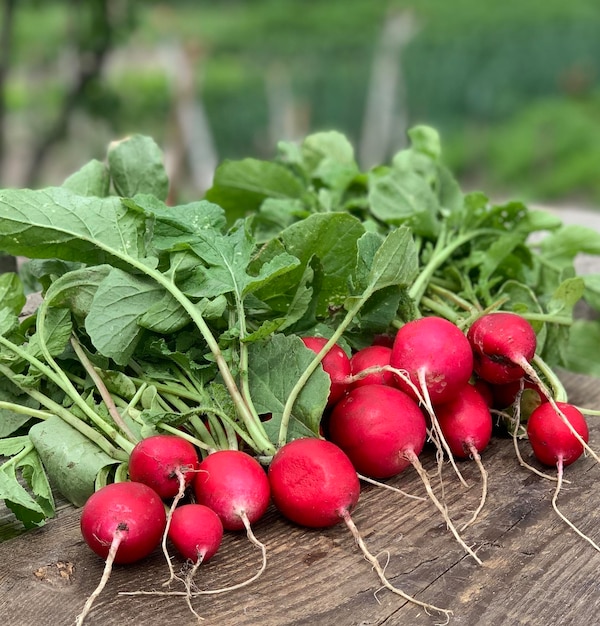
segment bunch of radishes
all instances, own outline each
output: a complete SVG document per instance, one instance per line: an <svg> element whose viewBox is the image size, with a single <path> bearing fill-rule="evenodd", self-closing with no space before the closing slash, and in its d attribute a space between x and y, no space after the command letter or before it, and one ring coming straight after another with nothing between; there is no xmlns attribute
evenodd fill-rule
<svg viewBox="0 0 600 626"><path fill-rule="evenodd" d="M448 513L442 496L437 496L419 459L428 438L437 447L440 472L443 458L450 458L459 478L463 480L453 458L477 460L484 483L480 505L466 526L474 522L485 501L486 473L479 456L493 436L492 399L505 396L509 386L513 397L500 403L518 402L526 385L536 388L540 403L527 420L527 435L538 462L558 468L558 492L564 466L574 462L587 447L588 429L580 409L555 399L533 365L537 338L530 324L516 313L496 312L479 316L465 332L451 321L435 316L419 318L403 325L388 346L378 342L350 356L336 343L320 362L331 380L329 403L322 421L322 438L299 438L280 447L271 459L259 461L243 450L220 450L201 457L192 444L175 435L158 435L141 440L132 451L128 467L131 481L109 485L96 492L82 509L81 530L88 545L109 563L130 563L147 555L162 542L173 580L174 576L167 549L167 538L183 557L198 565L215 555L225 530L244 530L263 551L263 569L266 562L264 547L254 536L250 526L262 517L271 502L288 520L306 527L326 527L345 522L386 588L426 608L449 615L450 611L412 598L389 583L376 557L368 551L350 516L361 494L359 477L376 481L391 478L412 465L423 479L428 495L461 545L480 564L480 558L461 538ZM318 354L328 340L318 337L304 337L304 344ZM107 579L107 574L80 616L81 622ZM189 491L190 503L178 504ZM188 600L193 595L188 584Z"/></svg>

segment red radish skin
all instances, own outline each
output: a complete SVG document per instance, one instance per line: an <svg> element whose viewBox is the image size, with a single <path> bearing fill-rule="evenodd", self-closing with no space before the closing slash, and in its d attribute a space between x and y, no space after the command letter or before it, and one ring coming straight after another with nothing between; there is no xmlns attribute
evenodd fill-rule
<svg viewBox="0 0 600 626"><path fill-rule="evenodd" d="M482 378L493 384L499 384L508 383L522 378L525 374L522 364L523 360L530 362L535 354L537 343L535 331L529 322L520 315L510 312L496 312L486 314L474 321L467 333L467 337L472 348L474 357L474 370Z"/></svg>
<svg viewBox="0 0 600 626"><path fill-rule="evenodd" d="M395 385L395 380L393 372L383 369L379 372L375 372L362 377L356 377L362 372L371 368L389 366L392 351L390 347L379 345L372 345L361 349L354 353L350 359L352 381L350 385L351 388L372 384L378 384L391 386Z"/></svg>
<svg viewBox="0 0 600 626"><path fill-rule="evenodd" d="M376 556L369 551L351 517L351 512L355 507L360 497L360 484L351 461L339 447L329 441L313 438L300 438L287 443L279 449L272 459L268 472L274 502L279 511L292 522L310 528L321 528L333 526L343 521L352 534L356 543L377 574L383 586L401 597L422 607L427 611L436 611L449 616L451 611L422 602L410 596L390 583Z"/></svg>
<svg viewBox="0 0 600 626"><path fill-rule="evenodd" d="M175 497L181 489L180 473L186 486L190 485L199 466L199 458L195 447L188 441L176 435L160 434L143 439L137 443L130 454L129 467L129 475L132 481L141 482L151 487L164 499Z"/></svg>
<svg viewBox="0 0 600 626"><path fill-rule="evenodd" d="M277 451L269 467L268 477L275 506L286 518L302 526L319 528L332 526L342 521L342 511L351 512L357 504L360 493L360 483L355 470L350 460L340 448L332 443L321 439L302 438L291 441Z"/></svg>
<svg viewBox="0 0 600 626"><path fill-rule="evenodd" d="M107 558L114 535L117 530L121 532L122 538L113 563L123 564L135 562L149 555L159 544L166 522L166 514L164 505L157 493L145 484L134 482L121 482L107 485L91 495L83 507L80 520L81 533L88 546L102 558Z"/></svg>
<svg viewBox="0 0 600 626"><path fill-rule="evenodd" d="M194 563L200 561L205 564L216 554L222 541L224 529L219 516L209 507L199 504L190 503L177 507L173 513L168 534L169 539L180 555Z"/></svg>
<svg viewBox="0 0 600 626"><path fill-rule="evenodd" d="M332 406L343 397L347 390L348 384L348 379L351 373L350 359L344 350L339 346L335 344L322 359L321 364L325 372L330 376L331 384L327 405ZM328 339L321 337L310 336L301 338L306 347L310 349L317 354L321 351L328 341Z"/></svg>
<svg viewBox="0 0 600 626"><path fill-rule="evenodd" d="M550 403L544 403L532 412L527 423L527 435L535 456L540 463L549 466L555 466L560 460L564 466L570 465L580 457L584 450L584 446L577 439ZM586 444L589 439L589 433L586 421L582 413L573 405L563 402L557 402L556 405L565 416Z"/></svg>
<svg viewBox="0 0 600 626"><path fill-rule="evenodd" d="M432 405L447 401L470 379L473 369L473 353L467 339L461 330L451 322L443 318L432 316L418 319L406 323L397 332L390 361L392 367L406 371L413 385L421 389L421 380L424 380ZM397 377L397 383L400 388L411 396L416 397L412 388L402 377Z"/></svg>
<svg viewBox="0 0 600 626"><path fill-rule="evenodd" d="M484 399L489 408L494 408L494 399L492 387L488 382L478 378L476 378L471 384L477 389Z"/></svg>
<svg viewBox="0 0 600 626"><path fill-rule="evenodd" d="M81 612L76 619L76 626L81 626L92 608L94 602L101 593L110 578L113 563L128 564L144 559L158 546L166 526L166 517L165 508L161 498L149 487L142 483L123 482L106 485L91 495L83 506L80 521L81 533L88 546L97 554L105 560L105 567L100 581L96 588L88 598Z"/></svg>
<svg viewBox="0 0 600 626"><path fill-rule="evenodd" d="M368 385L354 389L335 406L329 419L328 432L329 439L343 450L350 459L358 472L373 478L388 478L398 474L411 464L405 453L409 450L418 456L422 451L427 435L425 418L415 401L399 389L382 385Z"/></svg>
<svg viewBox="0 0 600 626"><path fill-rule="evenodd" d="M454 456L461 459L465 459L472 455L473 451L482 452L487 446L492 436L493 422L490 410L486 401L480 392L472 384L466 384L453 399L446 403L436 406L436 412L437 418L445 438Z"/></svg>
<svg viewBox="0 0 600 626"><path fill-rule="evenodd" d="M197 502L214 510L220 518L224 528L233 531L245 529L242 512L251 524L259 520L267 510L270 500L270 486L265 470L255 458L244 452L236 450L220 450L208 455L200 464L194 483L194 491Z"/></svg>

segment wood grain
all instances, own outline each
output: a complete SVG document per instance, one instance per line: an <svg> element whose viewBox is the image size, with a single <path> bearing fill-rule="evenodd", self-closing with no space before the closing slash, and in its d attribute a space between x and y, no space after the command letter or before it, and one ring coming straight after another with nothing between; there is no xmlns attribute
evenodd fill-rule
<svg viewBox="0 0 600 626"><path fill-rule="evenodd" d="M383 488L366 485L353 517L370 549L384 560L389 556L386 572L393 584L424 601L453 610L450 623L463 626L494 625L600 624L600 597L597 578L600 554L576 535L554 514L550 503L554 485L518 465L510 439L495 439L482 457L490 475L488 502L478 522L464 533L465 539L478 550L484 566L479 566L457 545L432 503L410 500ZM253 584L234 592L197 597L192 602L207 626L306 626L335 624L339 626L377 626L432 625L443 621L384 589L343 525L324 530L304 530L284 521L272 508L254 529L257 537L267 545L268 563L265 574ZM32 626L71 624L101 577L103 563L84 545L79 532L79 511L66 506L46 526L0 544L0 614L7 625ZM168 571L159 550L137 565L116 567L108 584L85 622L91 626L197 624L182 597L124 596L120 591L161 590ZM582 458L566 470L569 481L559 499L561 510L584 531L600 542L600 492L596 486L600 470L592 458ZM235 584L254 574L260 565L260 554L243 533L228 533L218 554L196 574L199 589L213 589ZM446 495L450 513L457 524L467 519L479 500L479 477L474 465L466 461L460 467L472 487L466 491L447 468L445 472ZM566 374L562 376L574 404L600 409L600 386L596 379ZM424 495L424 488L411 468L389 483L415 494ZM600 425L591 417L591 445L600 450ZM431 450L424 455L424 462L433 475L435 459ZM524 457L532 460L526 442L521 443ZM175 557L176 568L183 563Z"/></svg>

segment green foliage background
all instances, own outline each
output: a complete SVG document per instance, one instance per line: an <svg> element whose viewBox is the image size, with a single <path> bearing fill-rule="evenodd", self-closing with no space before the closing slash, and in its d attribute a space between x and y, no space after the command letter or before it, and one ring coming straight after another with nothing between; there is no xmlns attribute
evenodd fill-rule
<svg viewBox="0 0 600 626"><path fill-rule="evenodd" d="M219 157L271 156L276 150L268 131L269 118L264 76L272 70L285 73L297 107L304 113L309 131L334 128L346 134L355 145L359 142L375 49L386 17L394 10L410 10L420 27L401 57L409 125L426 123L441 129L448 163L462 179L497 192L504 190L541 200L575 198L587 204L600 202L600 186L596 172L600 134L600 5L594 0L508 0L498 4L475 0L388 0L204 0L165 2L124 2L130 13L122 32L116 33L117 50L131 60L106 73L86 91L85 108L89 121L72 130L69 141L79 142L79 150L66 170L101 151L108 137L138 131L165 140L172 105L166 68L144 61L145 53L167 42L180 41L199 58L196 88L202 97ZM68 34L80 28L83 34L94 32L94 25L78 2L22 0L18 5L7 97L9 112L26 120L25 125L42 134L65 92L65 78L56 71Z"/></svg>

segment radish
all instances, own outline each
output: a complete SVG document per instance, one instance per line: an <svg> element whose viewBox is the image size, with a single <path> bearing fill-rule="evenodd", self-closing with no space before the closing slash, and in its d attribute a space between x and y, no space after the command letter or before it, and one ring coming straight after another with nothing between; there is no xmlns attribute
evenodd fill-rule
<svg viewBox="0 0 600 626"><path fill-rule="evenodd" d="M222 523L218 515L209 507L199 504L190 503L179 506L173 513L168 536L176 549L183 557L195 563L207 563L214 555L220 546L224 532Z"/></svg>
<svg viewBox="0 0 600 626"><path fill-rule="evenodd" d="M432 316L414 320L403 325L397 332L392 350L390 366L406 371L409 381L404 377L397 376L397 382L400 388L415 398L414 386L427 393L434 405L448 400L470 379L473 369L473 353L467 339L461 330L453 323L441 317Z"/></svg>
<svg viewBox="0 0 600 626"><path fill-rule="evenodd" d="M427 433L424 415L414 400L398 389L381 385L368 385L354 389L334 407L330 416L328 433L330 440L342 449L358 472L375 478L389 478L403 471L408 465L412 465L419 475L432 502L440 512L449 528L461 546L481 565L480 559L463 541L447 513L446 508L433 492L429 478L418 457L423 448Z"/></svg>
<svg viewBox="0 0 600 626"><path fill-rule="evenodd" d="M367 385L354 389L332 409L328 426L328 438L346 453L359 473L375 478L387 478L397 475L410 465L409 454L420 455L427 437L425 418L415 401L405 393L395 388L382 385Z"/></svg>
<svg viewBox="0 0 600 626"><path fill-rule="evenodd" d="M141 440L135 446L130 454L129 465L129 475L132 481L142 482L155 490L161 498L165 499L174 497L180 492L182 483L186 486L191 484L199 465L199 458L195 447L188 441L176 435L158 434Z"/></svg>
<svg viewBox="0 0 600 626"><path fill-rule="evenodd" d="M397 383L402 390L423 403L431 421L431 437L438 450L439 472L441 476L441 460L445 449L457 476L463 485L468 486L454 461L452 453L445 441L437 422L434 405L450 400L471 378L473 371L473 353L467 339L461 330L453 323L441 317L433 316L416 319L405 324L397 332L389 365L398 370Z"/></svg>
<svg viewBox="0 0 600 626"><path fill-rule="evenodd" d="M131 480L143 483L154 489L162 499L173 498L168 514L162 540L162 547L170 574L169 580L164 584L168 584L176 577L168 551L167 542L172 516L187 487L194 478L199 466L199 458L195 446L188 441L176 435L158 434L140 440L134 447L130 455L128 472Z"/></svg>
<svg viewBox="0 0 600 626"><path fill-rule="evenodd" d="M203 505L191 503L177 507L173 512L168 534L169 538L179 553L193 564L183 580L186 590L186 601L192 613L200 620L202 619L195 610L191 603L193 578L200 565L209 561L219 549L223 536L223 526L219 517L213 510Z"/></svg>
<svg viewBox="0 0 600 626"><path fill-rule="evenodd" d="M361 349L354 353L350 358L351 372L352 377L351 379L350 388L371 384L395 385L395 381L393 371L383 369L361 376L362 373L373 368L382 368L389 365L392 351L391 348L383 345L372 345Z"/></svg>
<svg viewBox="0 0 600 626"><path fill-rule="evenodd" d="M510 312L496 312L485 314L474 321L467 333L467 338L472 348L474 357L474 369L479 376L490 383L499 384L515 381L524 376L525 370L523 366L524 362L529 363L533 359L537 344L536 334L530 323L520 315Z"/></svg>
<svg viewBox="0 0 600 626"><path fill-rule="evenodd" d="M106 485L90 496L83 507L80 520L81 533L88 546L97 554L105 559L105 568L99 585L90 596L77 619L77 625L81 625L90 610L95 599L99 596L109 579L113 563L132 563L146 557L158 546L166 525L166 516L164 504L156 492L145 484L134 482L121 482Z"/></svg>
<svg viewBox="0 0 600 626"><path fill-rule="evenodd" d="M600 547L590 538L581 531L558 509L557 501L562 485L564 467L573 463L584 453L584 446L580 441L587 442L589 438L588 426L584 417L580 410L573 405L565 402L556 402L557 406L561 413L568 421L571 427L567 426L562 418L549 402L542 404L533 411L527 423L527 434L535 457L541 464L557 467L557 485L552 500L552 506L559 517L580 536L590 543L596 550L600 551ZM572 428L578 433L579 439L573 435Z"/></svg>
<svg viewBox="0 0 600 626"><path fill-rule="evenodd" d="M487 473L481 460L480 454L487 446L492 436L493 422L487 401L474 385L466 384L452 400L436 407L436 414L442 432L454 456L460 459L473 458L477 465L482 478L482 492L480 502L470 520L463 525L462 530L473 523L483 508L487 493Z"/></svg>
<svg viewBox="0 0 600 626"><path fill-rule="evenodd" d="M348 379L351 374L350 360L346 353L341 347L336 344L326 353L321 362L324 371L330 376L331 384L327 406L333 406L346 393L348 384ZM318 355L328 341L325 337L310 336L301 338L306 347L310 349Z"/></svg>
<svg viewBox="0 0 600 626"><path fill-rule="evenodd" d="M240 450L219 450L208 455L200 464L193 486L197 503L207 506L213 510L219 517L225 530L235 531L245 529L249 540L262 551L262 566L256 575L246 582L251 582L260 576L266 567L266 548L254 535L251 525L260 519L266 511L270 502L270 484L265 470L255 458Z"/></svg>
<svg viewBox="0 0 600 626"><path fill-rule="evenodd" d="M360 484L351 461L341 449L330 441L314 438L301 438L292 441L281 447L274 456L268 470L268 476L275 506L289 520L300 525L313 528L333 526L343 521L351 533L366 559L371 563L383 585L392 592L428 610L434 610L448 615L452 612L417 600L391 584L388 580L377 558L367 548L350 514L358 503L360 492Z"/></svg>

